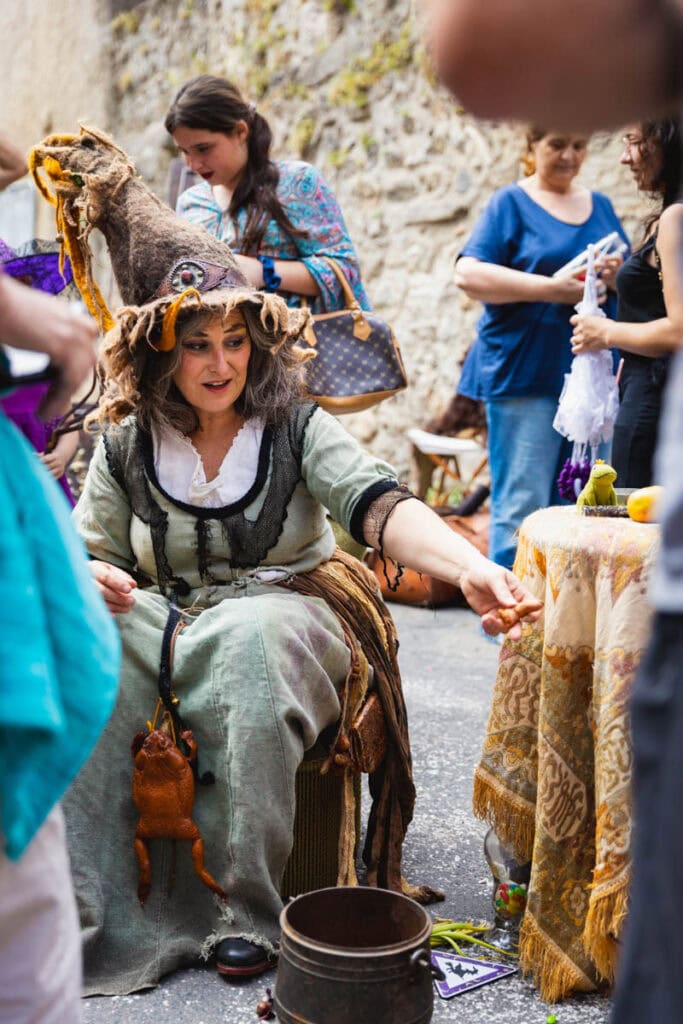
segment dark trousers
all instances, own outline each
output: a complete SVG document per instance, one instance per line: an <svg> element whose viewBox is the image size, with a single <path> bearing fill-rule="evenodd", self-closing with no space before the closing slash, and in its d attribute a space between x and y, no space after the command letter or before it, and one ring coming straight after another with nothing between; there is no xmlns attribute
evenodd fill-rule
<svg viewBox="0 0 683 1024"><path fill-rule="evenodd" d="M634 760L634 818L633 871L624 951L620 960L611 1024L660 1024L683 1021L683 614L659 614L655 620L652 637L635 683L632 699L632 725Z"/></svg>
<svg viewBox="0 0 683 1024"><path fill-rule="evenodd" d="M612 447L612 463L617 473L616 486L637 489L653 484L653 463L658 434L666 372L666 362L660 358L636 360L632 358L625 361L620 386L620 406L615 425Z"/></svg>

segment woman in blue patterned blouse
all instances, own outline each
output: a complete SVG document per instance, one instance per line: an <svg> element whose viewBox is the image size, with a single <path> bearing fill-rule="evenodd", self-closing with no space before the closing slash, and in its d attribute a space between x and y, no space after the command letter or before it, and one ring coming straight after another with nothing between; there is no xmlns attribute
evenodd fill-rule
<svg viewBox="0 0 683 1024"><path fill-rule="evenodd" d="M357 254L351 241L338 202L318 170L306 162L287 160L273 161L270 156L272 134L267 120L245 101L236 86L223 78L204 74L186 81L175 97L165 119L165 127L172 136L190 169L204 180L178 197L177 212L229 244L250 284L256 288L281 293L291 305L298 305L304 295L315 313L344 308L342 289L325 257L332 257L341 267L362 308L371 306L362 284Z"/></svg>

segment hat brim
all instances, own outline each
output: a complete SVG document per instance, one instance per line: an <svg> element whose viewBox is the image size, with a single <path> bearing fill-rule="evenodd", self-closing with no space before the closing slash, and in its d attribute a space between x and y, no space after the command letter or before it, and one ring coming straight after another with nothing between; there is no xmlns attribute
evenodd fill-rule
<svg viewBox="0 0 683 1024"><path fill-rule="evenodd" d="M182 318L191 313L204 311L224 316L244 305L255 307L264 331L272 336L274 350L285 344L293 344L299 339L310 320L310 314L307 308L289 307L281 296L248 288L226 288L199 293L192 288L183 299L177 315ZM140 306L127 306L117 311L116 320L130 331L136 324L153 344L153 335L160 329L167 311L178 302L180 295L171 294Z"/></svg>

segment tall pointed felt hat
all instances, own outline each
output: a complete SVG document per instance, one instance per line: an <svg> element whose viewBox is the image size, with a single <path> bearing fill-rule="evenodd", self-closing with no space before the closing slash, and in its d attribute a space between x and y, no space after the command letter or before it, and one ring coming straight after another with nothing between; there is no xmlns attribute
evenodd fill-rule
<svg viewBox="0 0 683 1024"><path fill-rule="evenodd" d="M115 322L94 279L89 237L94 228L100 230L105 237L119 291L126 306L117 319L137 322L136 338L143 334L151 345L163 351L175 345L175 321L182 309L214 308L227 310L245 302L260 307L261 320L273 331L275 345L296 341L310 319L307 310L290 309L280 297L251 289L227 244L214 238L202 227L183 220L156 197L140 178L127 154L102 132L82 125L78 134L50 135L29 154L29 167L39 190L56 208L57 227L64 254L70 258L75 280L84 301L105 331Z"/></svg>

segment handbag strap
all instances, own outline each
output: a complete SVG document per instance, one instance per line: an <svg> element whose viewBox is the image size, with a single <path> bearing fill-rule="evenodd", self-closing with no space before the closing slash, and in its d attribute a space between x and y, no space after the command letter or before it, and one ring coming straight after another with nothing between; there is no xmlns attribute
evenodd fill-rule
<svg viewBox="0 0 683 1024"><path fill-rule="evenodd" d="M340 266L332 257L321 257L327 263L333 271L342 288L345 302L345 309L356 311L361 309L360 305L350 286L347 278ZM302 308L309 308L309 302L307 296L301 295L300 300Z"/></svg>
<svg viewBox="0 0 683 1024"><path fill-rule="evenodd" d="M357 299L352 290L346 277L338 263L330 257L322 257L329 265L341 285L345 301L344 311L348 312L352 315L354 323L353 335L360 340L365 341L371 336L372 330ZM316 347L317 341L313 327L309 324L302 334L310 346ZM300 299L302 308L309 308L308 298L302 295Z"/></svg>
<svg viewBox="0 0 683 1024"><path fill-rule="evenodd" d="M323 257L333 271L342 288L345 301L345 308L351 310L360 309L360 305L356 297L351 288L347 278L340 266L332 257Z"/></svg>

